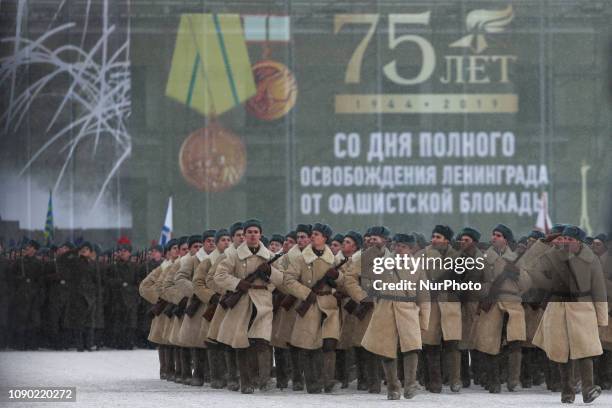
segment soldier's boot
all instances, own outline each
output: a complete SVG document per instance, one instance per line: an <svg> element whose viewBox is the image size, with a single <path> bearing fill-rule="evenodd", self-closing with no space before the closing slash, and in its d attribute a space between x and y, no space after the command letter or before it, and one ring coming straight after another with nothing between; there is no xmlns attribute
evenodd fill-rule
<svg viewBox="0 0 612 408"><path fill-rule="evenodd" d="M238 368L240 375L240 389L241 393L246 394L251 394L255 391L251 380L251 371L250 356L251 348L250 348L237 349L235 350L236 356L236 360Z"/></svg>
<svg viewBox="0 0 612 408"><path fill-rule="evenodd" d="M418 381L421 386L425 386L428 382L428 373L426 368L427 366L425 358L425 353L421 352L419 355L418 360L417 377ZM403 382L404 380L404 371L402 363L401 376Z"/></svg>
<svg viewBox="0 0 612 408"><path fill-rule="evenodd" d="M231 391L239 391L240 387L238 371L237 355L236 351L228 346L223 352L226 364L227 370L227 389Z"/></svg>
<svg viewBox="0 0 612 408"><path fill-rule="evenodd" d="M601 388L607 390L612 389L612 352L608 350L605 350L602 359L602 371L604 376L604 380L602 381Z"/></svg>
<svg viewBox="0 0 612 408"><path fill-rule="evenodd" d="M545 353L541 350L536 348L532 348L531 353L533 358L531 361L533 372L532 370L533 385L538 386L546 383L546 373L547 359Z"/></svg>
<svg viewBox="0 0 612 408"><path fill-rule="evenodd" d="M452 392L460 392L462 387L461 374L461 354L458 347L458 341L447 341L444 348L446 364L445 366L449 373L449 382L450 388Z"/></svg>
<svg viewBox="0 0 612 408"><path fill-rule="evenodd" d="M469 350L461 350L461 380L463 388L469 388L471 384L470 364L469 357Z"/></svg>
<svg viewBox="0 0 612 408"><path fill-rule="evenodd" d="M365 353L367 357L366 364L366 371L368 386L368 392L376 394L381 393L381 386L380 365L381 365L379 356L366 350L365 349Z"/></svg>
<svg viewBox="0 0 612 408"><path fill-rule="evenodd" d="M335 376L336 355L334 350L329 351L323 351L323 367L322 375L324 387L324 391L327 393L331 393L337 383Z"/></svg>
<svg viewBox="0 0 612 408"><path fill-rule="evenodd" d="M440 346L425 346L426 361L428 372L429 383L427 388L429 392L436 393L440 393L442 389L441 363L440 358Z"/></svg>
<svg viewBox="0 0 612 408"><path fill-rule="evenodd" d="M382 364L385 375L387 382L387 399L392 400L396 400L400 399L401 393L401 384L398 378L397 371L397 359L382 358Z"/></svg>
<svg viewBox="0 0 612 408"><path fill-rule="evenodd" d="M501 354L493 355L485 354L487 360L488 370L487 378L488 380L488 388L489 393L501 393L500 367L500 358Z"/></svg>
<svg viewBox="0 0 612 408"><path fill-rule="evenodd" d="M291 362L292 391L302 391L304 388L304 374L303 376L304 369L300 350L292 346L289 351Z"/></svg>
<svg viewBox="0 0 612 408"><path fill-rule="evenodd" d="M188 385L191 383L192 376L191 351L189 348L182 347L180 348L181 364L181 376L180 383Z"/></svg>
<svg viewBox="0 0 612 408"><path fill-rule="evenodd" d="M202 359L200 355L200 350L206 351L198 348L190 348L191 355L191 359L193 362L193 372L190 382L189 380L189 385L194 386L202 386L204 383L203 363Z"/></svg>
<svg viewBox="0 0 612 408"><path fill-rule="evenodd" d="M225 353L220 345L212 343L208 343L207 354L210 368L211 380L211 388L216 389L222 389L227 385L226 376L226 366Z"/></svg>
<svg viewBox="0 0 612 408"><path fill-rule="evenodd" d="M304 367L304 374L306 389L307 393L313 394L317 394L321 393L323 386L321 379L321 374L323 361L323 353L321 349L316 350L304 350L304 353L301 357Z"/></svg>
<svg viewBox="0 0 612 408"><path fill-rule="evenodd" d="M508 372L507 387L508 391L513 392L519 384L520 380L520 376L522 356L522 351L521 346L519 341L513 341L508 344L509 353L508 358Z"/></svg>
<svg viewBox="0 0 612 408"><path fill-rule="evenodd" d="M180 383L181 379L182 371L182 366L181 351L180 353L181 348L177 346L173 346L173 355L175 370L174 376L172 380L172 381L176 383Z"/></svg>
<svg viewBox="0 0 612 408"><path fill-rule="evenodd" d="M175 365L174 361L173 348L172 346L164 346L164 357L165 361L166 373L165 380L169 381L173 381L175 374Z"/></svg>
<svg viewBox="0 0 612 408"><path fill-rule="evenodd" d="M346 357L347 359L347 354L345 350L336 350L336 378L341 384L342 389L348 388L348 379L347 364Z"/></svg>
<svg viewBox="0 0 612 408"><path fill-rule="evenodd" d="M584 403L588 403L593 402L596 398L600 396L602 391L600 386L594 384L593 379L593 363L592 358L589 357L578 360L580 375L582 382L582 394Z"/></svg>
<svg viewBox="0 0 612 408"><path fill-rule="evenodd" d="M158 350L158 355L160 367L159 373L160 377L162 380L167 378L167 360L165 354L166 351L166 347L162 345L159 345Z"/></svg>
<svg viewBox="0 0 612 408"><path fill-rule="evenodd" d="M571 362L568 361L568 363L557 363L560 377L561 393L561 403L573 403L575 398L575 391L572 383L573 383L572 377Z"/></svg>
<svg viewBox="0 0 612 408"><path fill-rule="evenodd" d="M366 362L367 361L366 350L361 347L355 347L355 361L357 372L357 390L364 391L368 389L367 379L367 375Z"/></svg>
<svg viewBox="0 0 612 408"><path fill-rule="evenodd" d="M288 350L282 348L274 347L274 352L276 383L276 388L280 389L284 389L288 387L288 363L287 358Z"/></svg>
<svg viewBox="0 0 612 408"><path fill-rule="evenodd" d="M212 382L211 381L211 376L210 367L207 354L207 350L205 349L198 348L198 358L199 356L202 372L202 376L203 382L204 384Z"/></svg>
<svg viewBox="0 0 612 408"><path fill-rule="evenodd" d="M582 382L580 376L581 372L580 374L579 362L576 360L571 360L571 373L572 385L574 389L575 394L577 394L581 393L582 389Z"/></svg>
<svg viewBox="0 0 612 408"><path fill-rule="evenodd" d="M419 387L416 378L417 374L418 356L417 350L404 353L403 354L404 388L404 398L409 399L413 398L418 391Z"/></svg>
<svg viewBox="0 0 612 408"><path fill-rule="evenodd" d="M533 383L533 375L535 372L535 355L532 349L526 347L522 349L521 372L520 377L521 387L526 389L532 387Z"/></svg>
<svg viewBox="0 0 612 408"><path fill-rule="evenodd" d="M547 373L546 380L547 389L553 392L561 392L562 389L560 377L560 371L557 363L551 361L546 357L545 367L546 369L545 373Z"/></svg>
<svg viewBox="0 0 612 408"><path fill-rule="evenodd" d="M272 367L272 350L270 345L264 340L257 340L255 344L255 349L257 361L259 378L258 376L258 387L260 391L268 391L271 387L270 379Z"/></svg>

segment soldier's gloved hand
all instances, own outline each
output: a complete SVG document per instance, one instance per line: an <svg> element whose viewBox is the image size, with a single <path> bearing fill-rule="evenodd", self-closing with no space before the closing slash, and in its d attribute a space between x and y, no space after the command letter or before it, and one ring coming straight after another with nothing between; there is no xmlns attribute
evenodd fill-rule
<svg viewBox="0 0 612 408"><path fill-rule="evenodd" d="M271 274L271 266L267 263L263 263L257 267L257 271L260 273L264 274L265 276L269 278Z"/></svg>
<svg viewBox="0 0 612 408"><path fill-rule="evenodd" d="M220 299L220 295L216 293L212 296L211 297L209 303L212 304L218 304L218 303Z"/></svg>
<svg viewBox="0 0 612 408"><path fill-rule="evenodd" d="M316 299L317 297L315 293L311 291L306 299L300 303L297 308L296 306L296 312L299 316L304 317L307 312L314 303L316 303Z"/></svg>
<svg viewBox="0 0 612 408"><path fill-rule="evenodd" d="M175 307L177 305L171 304L173 303L168 303L164 308L163 313L169 318L173 316Z"/></svg>
<svg viewBox="0 0 612 408"><path fill-rule="evenodd" d="M374 301L369 298L365 298L367 299L362 300L359 304L355 310L354 314L359 320L363 320L366 316L369 311L374 308Z"/></svg>
<svg viewBox="0 0 612 408"><path fill-rule="evenodd" d="M174 315L178 317L182 317L184 315L188 300L187 296L186 298L185 296L179 303L174 310Z"/></svg>
<svg viewBox="0 0 612 408"><path fill-rule="evenodd" d="M339 275L339 271L335 268L331 268L329 269L328 269L325 275L327 277L334 280L338 279Z"/></svg>
<svg viewBox="0 0 612 408"><path fill-rule="evenodd" d="M163 312L165 307L166 307L167 303L165 300L161 299L159 299L157 303L151 308L151 311L154 316L158 316Z"/></svg>
<svg viewBox="0 0 612 408"><path fill-rule="evenodd" d="M251 288L251 284L245 280L243 279L241 279L238 284L237 287L238 290L245 293Z"/></svg>
<svg viewBox="0 0 612 408"><path fill-rule="evenodd" d="M201 304L202 303L198 297L194 295L189 301L189 302L185 310L185 314L190 317L193 317L199 308Z"/></svg>
<svg viewBox="0 0 612 408"><path fill-rule="evenodd" d="M511 279L515 281L518 281L520 274L520 268L515 264L511 263L507 263L504 269L505 271L508 275L509 279Z"/></svg>

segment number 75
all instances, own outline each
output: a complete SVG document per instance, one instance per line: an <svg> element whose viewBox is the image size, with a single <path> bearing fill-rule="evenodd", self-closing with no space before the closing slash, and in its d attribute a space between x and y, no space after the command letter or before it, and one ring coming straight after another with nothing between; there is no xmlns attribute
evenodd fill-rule
<svg viewBox="0 0 612 408"><path fill-rule="evenodd" d="M389 14L389 30L388 47L393 49L403 42L412 42L420 48L423 55L423 62L420 72L413 78L401 77L397 71L397 65L395 60L388 63L383 67L383 72L391 82L403 85L411 85L425 82L431 75L435 67L435 52L430 42L421 36L408 34L396 36L397 25L402 24L429 25L430 17L430 11L422 13ZM336 14L334 18L334 34L338 33L345 24L369 24L370 26L365 36L355 49L348 63L345 78L345 83L360 83L361 68L365 51L376 29L380 18L380 14Z"/></svg>

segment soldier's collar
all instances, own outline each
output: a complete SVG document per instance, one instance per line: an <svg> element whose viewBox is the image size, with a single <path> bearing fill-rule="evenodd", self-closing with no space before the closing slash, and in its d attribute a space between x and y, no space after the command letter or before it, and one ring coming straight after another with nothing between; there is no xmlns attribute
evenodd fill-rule
<svg viewBox="0 0 612 408"><path fill-rule="evenodd" d="M264 243L259 242L259 249L257 253L253 254L245 242L239 246L237 250L238 259L243 260L251 256L258 256L262 258L267 260L271 258L271 254L269 250L262 244Z"/></svg>
<svg viewBox="0 0 612 408"><path fill-rule="evenodd" d="M314 252L310 243L302 252L303 257L306 263L310 264L315 261L318 257ZM334 264L334 256L330 248L326 244L323 254L320 258L327 263Z"/></svg>

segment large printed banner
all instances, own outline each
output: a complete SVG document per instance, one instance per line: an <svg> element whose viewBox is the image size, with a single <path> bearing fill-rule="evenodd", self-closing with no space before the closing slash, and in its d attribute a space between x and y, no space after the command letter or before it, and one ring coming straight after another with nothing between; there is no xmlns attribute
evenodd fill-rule
<svg viewBox="0 0 612 408"><path fill-rule="evenodd" d="M392 225L427 225L432 219L453 223L466 221L484 225L503 220L514 226L521 218L528 224L539 210L541 196L553 182L538 132L540 101L540 84L537 80L539 43L535 34L514 32L515 10L512 5L465 9L465 14L457 14L454 7L419 7L417 11L379 8L376 13L334 14L331 31L324 40L316 41L318 58L308 59L310 52L300 46L309 38L296 38L298 61L295 66L299 86L306 80L309 85L300 87L300 103L307 106L308 116L301 111L296 132L298 160L295 177L297 188L296 212L301 219L324 218L344 227L381 220ZM330 75L320 82L313 80L314 64ZM315 124L303 116L318 118ZM420 216L408 220L407 215Z"/></svg>

